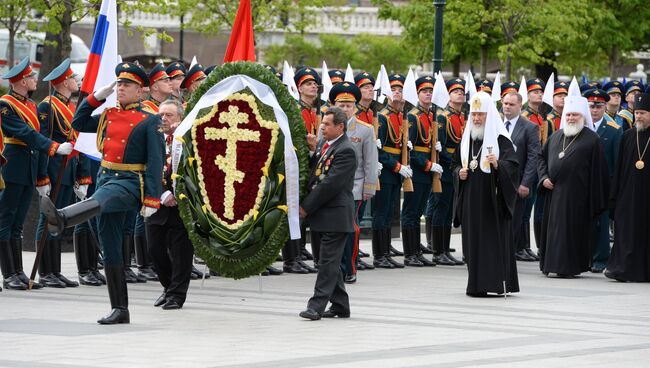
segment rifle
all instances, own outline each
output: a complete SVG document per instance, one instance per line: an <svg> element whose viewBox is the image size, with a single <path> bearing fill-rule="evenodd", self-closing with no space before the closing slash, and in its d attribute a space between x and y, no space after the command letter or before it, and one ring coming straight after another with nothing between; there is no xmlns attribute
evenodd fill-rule
<svg viewBox="0 0 650 368"><path fill-rule="evenodd" d="M374 129L374 135L375 141L378 137L378 132L379 126L377 112L377 108L375 102L376 101L371 101L371 107L373 114L372 124ZM379 180L377 180L376 185L376 191L380 191L380 184Z"/></svg>
<svg viewBox="0 0 650 368"><path fill-rule="evenodd" d="M438 140L438 123L434 120L431 125L430 130L431 151L431 155L430 159L432 163L438 163L438 153L435 148L435 144ZM442 191L441 181L441 177L439 173L434 173L432 183L432 191L435 193L441 193Z"/></svg>
<svg viewBox="0 0 650 368"><path fill-rule="evenodd" d="M408 120L404 121L403 119L401 127L402 133L401 161L400 159L402 165L409 165L409 154L408 145L409 139L408 124ZM414 190L412 182L412 178L404 178L403 183L403 188L404 192L413 192Z"/></svg>

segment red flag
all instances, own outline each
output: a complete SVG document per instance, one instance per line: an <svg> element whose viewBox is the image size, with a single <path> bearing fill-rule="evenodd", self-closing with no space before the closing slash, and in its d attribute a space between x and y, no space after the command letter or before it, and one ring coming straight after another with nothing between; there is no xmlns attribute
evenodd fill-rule
<svg viewBox="0 0 650 368"><path fill-rule="evenodd" d="M235 21L232 30L229 42L224 58L223 62L247 61L256 62L254 43L254 36L250 0L240 0L239 6Z"/></svg>

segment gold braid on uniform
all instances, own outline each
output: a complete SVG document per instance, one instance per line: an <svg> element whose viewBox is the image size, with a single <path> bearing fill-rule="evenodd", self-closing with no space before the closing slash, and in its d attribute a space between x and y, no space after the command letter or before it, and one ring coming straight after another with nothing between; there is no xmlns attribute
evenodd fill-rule
<svg viewBox="0 0 650 368"><path fill-rule="evenodd" d="M387 121L387 125L388 135L390 139L391 142L396 145L401 142L402 138L402 131L401 129L396 133L390 119L390 115L385 115ZM398 117L398 122L399 120L399 115L397 115ZM404 123L402 119L402 124Z"/></svg>
<svg viewBox="0 0 650 368"><path fill-rule="evenodd" d="M431 135L428 136L428 138L425 138L426 135L422 131L422 127L421 120L419 125L418 123L418 134L420 137L423 143L427 146L430 144L431 140ZM429 123L429 129L433 128L432 127L432 123L429 119L429 112L425 112L425 114L426 118ZM416 115L418 119L419 121L420 117Z"/></svg>
<svg viewBox="0 0 650 368"><path fill-rule="evenodd" d="M97 131L96 143L98 151L99 152L103 153L104 141L104 133L107 127L107 125L106 114L107 110L104 110L101 115L99 121Z"/></svg>

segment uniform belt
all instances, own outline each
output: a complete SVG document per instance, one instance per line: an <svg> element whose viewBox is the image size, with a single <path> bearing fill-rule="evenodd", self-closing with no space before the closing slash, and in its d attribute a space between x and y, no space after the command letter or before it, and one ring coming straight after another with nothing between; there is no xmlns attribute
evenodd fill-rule
<svg viewBox="0 0 650 368"><path fill-rule="evenodd" d="M456 149L455 147L447 147L446 150L447 152L452 154L455 153Z"/></svg>
<svg viewBox="0 0 650 368"><path fill-rule="evenodd" d="M431 149L429 147L423 146L416 146L415 145L414 150L418 152L429 153L431 152Z"/></svg>
<svg viewBox="0 0 650 368"><path fill-rule="evenodd" d="M27 144L20 140L16 138L8 137L4 137L4 139L3 139L5 144L11 144L23 146L27 146Z"/></svg>
<svg viewBox="0 0 650 368"><path fill-rule="evenodd" d="M125 171L145 171L146 169L146 165L142 164L134 164L116 163L103 160L101 162L101 166L108 169L112 170Z"/></svg>
<svg viewBox="0 0 650 368"><path fill-rule="evenodd" d="M384 146L382 149L386 152L393 154L401 154L401 150L397 148L392 147L388 147Z"/></svg>

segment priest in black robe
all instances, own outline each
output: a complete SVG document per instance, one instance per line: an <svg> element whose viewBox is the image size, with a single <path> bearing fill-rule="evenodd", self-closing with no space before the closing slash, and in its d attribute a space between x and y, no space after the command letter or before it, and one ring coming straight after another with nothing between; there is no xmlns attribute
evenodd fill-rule
<svg viewBox="0 0 650 368"><path fill-rule="evenodd" d="M542 150L542 157L538 165L539 187L545 196L540 249L540 270L547 275L551 273L563 278L570 278L591 269L592 252L597 240L597 217L607 208L609 183L608 169L603 147L598 135L594 132L587 100L580 96L568 96L566 100L561 122L561 128L548 139Z"/></svg>
<svg viewBox="0 0 650 368"><path fill-rule="evenodd" d="M635 126L624 133L621 144L618 165L613 179L610 204L610 214L613 214L615 225L614 243L605 274L609 278L624 282L650 282L650 162L648 148L650 144L650 94L642 93L635 96Z"/></svg>
<svg viewBox="0 0 650 368"><path fill-rule="evenodd" d="M462 225L462 246L468 269L468 279L466 294L475 297L481 297L491 293L518 292L519 288L514 245L510 236L512 215L516 201L519 182L518 164L513 145L500 117L495 104L487 93L479 91L470 102L470 118L460 144L453 157L451 169L453 170L456 193L454 223L456 227Z"/></svg>

